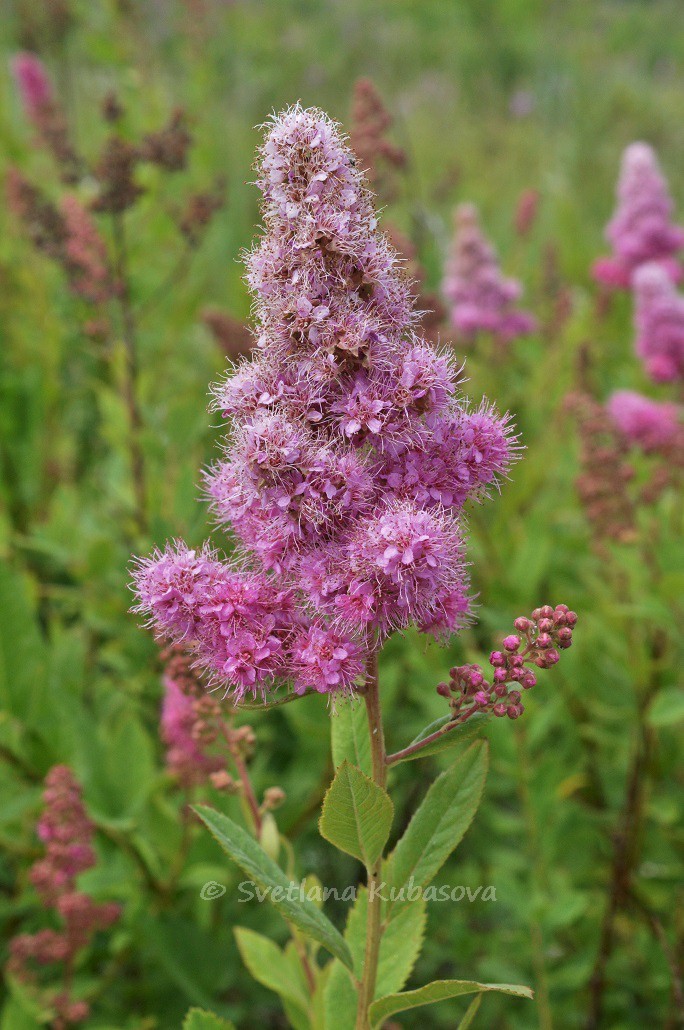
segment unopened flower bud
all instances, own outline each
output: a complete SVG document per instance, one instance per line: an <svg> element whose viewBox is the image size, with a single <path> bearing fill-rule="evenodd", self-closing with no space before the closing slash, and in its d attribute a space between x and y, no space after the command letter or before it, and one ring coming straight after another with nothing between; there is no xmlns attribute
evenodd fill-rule
<svg viewBox="0 0 684 1030"><path fill-rule="evenodd" d="M489 702L489 698L487 693L483 691L478 691L474 696L475 703L481 706L486 706Z"/></svg>
<svg viewBox="0 0 684 1030"><path fill-rule="evenodd" d="M263 802L264 808L272 810L276 808L284 802L286 795L284 790L277 786L273 786L266 789Z"/></svg>
<svg viewBox="0 0 684 1030"><path fill-rule="evenodd" d="M492 651L489 660L491 665L496 668L503 666L505 663L506 659L504 655L501 651Z"/></svg>
<svg viewBox="0 0 684 1030"><path fill-rule="evenodd" d="M225 770L220 770L210 774L209 779L216 790L232 790L235 786L235 782L232 776Z"/></svg>
<svg viewBox="0 0 684 1030"><path fill-rule="evenodd" d="M554 609L548 605L544 605L540 610L540 618L549 619L553 618L554 613Z"/></svg>
<svg viewBox="0 0 684 1030"><path fill-rule="evenodd" d="M536 676L531 672L526 672L521 682L524 689L529 689L536 685Z"/></svg>
<svg viewBox="0 0 684 1030"><path fill-rule="evenodd" d="M498 717L506 716L508 711L507 705L503 703L498 703L493 708L493 714Z"/></svg>
<svg viewBox="0 0 684 1030"><path fill-rule="evenodd" d="M549 618L543 618L539 620L538 627L541 632L547 633L551 632L554 626L553 620Z"/></svg>
<svg viewBox="0 0 684 1030"><path fill-rule="evenodd" d="M572 628L576 625L577 619L577 614L573 611L568 611L566 614L566 622L568 626Z"/></svg>
<svg viewBox="0 0 684 1030"><path fill-rule="evenodd" d="M503 646L507 651L512 652L517 651L520 646L520 638L516 635L510 635L505 637L503 641Z"/></svg>
<svg viewBox="0 0 684 1030"><path fill-rule="evenodd" d="M493 677L495 683L504 683L508 677L508 673L506 669L501 668L497 668L494 672Z"/></svg>
<svg viewBox="0 0 684 1030"><path fill-rule="evenodd" d="M515 628L520 632L525 633L531 629L532 625L531 621L527 618L522 616L515 619L514 624Z"/></svg>
<svg viewBox="0 0 684 1030"><path fill-rule="evenodd" d="M446 698L450 698L450 692L448 684L444 682L440 682L436 688L436 692L441 696Z"/></svg>
<svg viewBox="0 0 684 1030"><path fill-rule="evenodd" d="M536 645L538 648L545 649L551 647L553 642L551 636L547 633L540 633L536 641Z"/></svg>

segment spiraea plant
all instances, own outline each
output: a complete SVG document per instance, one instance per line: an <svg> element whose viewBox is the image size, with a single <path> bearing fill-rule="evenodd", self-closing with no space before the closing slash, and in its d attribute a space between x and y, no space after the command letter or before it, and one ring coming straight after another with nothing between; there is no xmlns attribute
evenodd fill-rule
<svg viewBox="0 0 684 1030"><path fill-rule="evenodd" d="M144 174L154 167L162 178L186 171L193 142L188 117L182 109L176 109L162 128L132 140L125 109L113 92L104 97L99 111L105 138L95 156L80 152L73 140L72 125L42 61L32 53L20 53L13 58L12 69L25 116L34 133L34 145L52 156L57 182L34 183L15 166L9 166L5 185L8 205L36 249L62 268L69 292L79 299L74 312L81 332L97 353L109 359L115 377L121 364L118 387L128 420L128 444L134 518L138 530L144 530L148 520L148 478L142 440L144 428L140 400L140 323L159 299L184 277L214 215L223 206L223 184L218 182L206 190L187 193L180 205L170 211L176 234L176 260L167 277L141 298L133 286L134 272L129 239L130 213L145 195ZM119 349L123 348L123 361L116 360Z"/></svg>
<svg viewBox="0 0 684 1030"><path fill-rule="evenodd" d="M536 683L530 667L549 668L571 642L576 616L563 606L539 608L491 657L491 681L474 665L451 670L451 683L437 688L449 703L442 719L393 753L385 746L379 656L390 635L410 626L443 640L468 622L470 603L461 513L467 501L479 501L507 472L517 450L511 423L485 403L472 405L460 394L454 361L421 339L410 284L388 239L379 231L370 193L339 127L320 111L294 106L268 124L257 167L265 234L247 257L247 281L254 296L256 353L214 388L215 407L228 421L222 456L206 475L206 488L217 522L233 532L236 553L226 560L207 544L196 549L178 541L134 564L137 607L161 638L193 650L200 674L233 704L267 708L319 693L330 700L334 774L319 821L322 837L366 866L366 885L357 891L344 936L276 862L273 851L222 813L202 806L196 811L229 855L262 887L290 925L294 941L284 951L250 931L238 931L238 942L251 973L280 994L293 1027L379 1028L392 1014L461 995L475 994L470 1017L488 990L531 998L529 988L446 979L403 991L420 949L430 884L465 832L479 803L486 776L487 742L477 739L487 715L519 717L522 692ZM456 762L436 780L388 855L394 808L388 788L393 766L454 746ZM318 955L321 944L333 958L325 964Z"/></svg>
<svg viewBox="0 0 684 1030"><path fill-rule="evenodd" d="M55 1030L62 1030L86 1021L90 1014L89 998L74 989L74 978L79 959L97 932L109 929L120 917L120 906L111 902L100 903L77 886L77 876L96 865L96 855L92 844L94 829L83 804L81 787L70 767L61 765L52 767L45 779L44 810L37 826L37 834L46 851L31 867L29 878L43 908L51 913L61 925L59 929L44 927L35 932L17 934L10 942L10 956L7 972L20 983L33 999L41 1014L41 1025L48 1023Z"/></svg>
<svg viewBox="0 0 684 1030"><path fill-rule="evenodd" d="M445 271L443 293L450 310L451 322L461 341L470 342L482 333L491 334L494 339L504 344L535 331L537 322L532 315L518 308L517 303L522 293L522 286L517 280L503 276L494 248L484 235L480 226L478 212L474 205L464 203L457 207L454 214L455 233Z"/></svg>

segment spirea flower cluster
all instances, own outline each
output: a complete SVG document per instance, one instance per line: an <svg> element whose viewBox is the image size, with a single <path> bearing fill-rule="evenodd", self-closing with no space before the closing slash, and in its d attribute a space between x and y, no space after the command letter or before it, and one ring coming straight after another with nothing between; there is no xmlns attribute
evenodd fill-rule
<svg viewBox="0 0 684 1030"><path fill-rule="evenodd" d="M668 187L653 149L646 143L636 142L629 145L624 151L617 189L617 208L605 231L614 253L595 262L593 273L597 280L612 288L630 289L634 271L645 262L657 262L675 283L682 278L682 268L674 257L684 246L684 227L672 224L673 206Z"/></svg>
<svg viewBox="0 0 684 1030"><path fill-rule="evenodd" d="M363 674L366 652L392 631L412 625L441 637L462 627L469 609L460 512L467 499L479 499L508 469L514 449L509 422L485 404L473 409L457 394L458 371L449 355L435 349L418 336L411 287L389 242L378 229L370 194L338 126L321 112L295 106L272 120L259 156L257 183L263 195L264 236L247 257L247 281L253 293L257 343L254 356L214 389L215 407L227 419L228 431L220 460L207 473L206 486L217 521L233 531L242 559L229 565L207 547L193 551L180 542L139 562L134 575L139 607L160 635L193 646L200 666L239 697L262 693L277 680L289 681L295 691L350 692Z"/></svg>
<svg viewBox="0 0 684 1030"><path fill-rule="evenodd" d="M666 270L659 264L651 262L642 266L634 273L633 280L635 304L636 351L643 362L647 373L653 381L660 383L684 381L684 297L677 290Z"/></svg>
<svg viewBox="0 0 684 1030"><path fill-rule="evenodd" d="M503 276L494 249L481 231L477 210L472 204L460 204L455 211L455 234L451 252L446 266L443 291L446 300L451 309L451 319L454 327L463 338L471 339L481 332L490 333L505 343L534 331L537 323L532 315L517 308L516 304L522 293L522 286L517 280Z"/></svg>
<svg viewBox="0 0 684 1030"><path fill-rule="evenodd" d="M46 778L43 799L45 807L37 826L37 833L46 853L34 863L30 872L30 879L44 907L57 915L62 923L62 929L47 928L32 934L20 934L11 940L9 970L19 979L30 984L34 984L36 967L60 963L64 970L71 970L76 956L80 950L87 946L95 932L110 927L120 916L120 907L113 903L98 903L88 894L77 889L76 879L79 874L95 866L96 858L92 845L93 828L83 804L81 788L69 766L58 765L52 768ZM65 971L63 989L53 994L49 1002L55 1013L54 1027L76 1024L88 1018L89 1006L84 1000L73 998L70 975Z"/></svg>

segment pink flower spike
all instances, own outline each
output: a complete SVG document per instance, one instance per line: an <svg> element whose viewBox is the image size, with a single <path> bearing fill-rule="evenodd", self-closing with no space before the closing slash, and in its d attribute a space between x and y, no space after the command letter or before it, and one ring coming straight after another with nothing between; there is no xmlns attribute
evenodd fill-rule
<svg viewBox="0 0 684 1030"><path fill-rule="evenodd" d="M613 255L596 261L591 271L596 279L612 289L629 289L634 271L647 262L656 262L673 283L681 280L683 270L673 258L684 245L684 228L672 223L673 206L666 181L660 169L655 152L647 143L637 142L627 147L623 155L617 190L617 208L606 230L606 237L613 247Z"/></svg>
<svg viewBox="0 0 684 1030"><path fill-rule="evenodd" d="M455 211L455 234L450 255L446 265L443 289L445 300L450 307L453 326L464 339L472 339L480 332L490 333L506 344L517 337L530 334L536 330L536 318L514 306L522 294L522 285L515 280L503 277L495 251L483 234L479 224L477 209L472 204L461 204Z"/></svg>
<svg viewBox="0 0 684 1030"><path fill-rule="evenodd" d="M54 97L52 85L43 63L36 55L29 52L22 52L15 55L11 62L11 67L21 98L26 113L30 120L34 121L40 118L41 112L53 102Z"/></svg>

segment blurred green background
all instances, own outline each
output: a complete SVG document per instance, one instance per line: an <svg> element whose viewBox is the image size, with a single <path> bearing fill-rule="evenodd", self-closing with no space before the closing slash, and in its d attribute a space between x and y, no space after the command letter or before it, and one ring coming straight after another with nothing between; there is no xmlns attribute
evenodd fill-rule
<svg viewBox="0 0 684 1030"><path fill-rule="evenodd" d="M85 958L78 977L95 998L88 1027L177 1028L190 1003L207 1006L247 1028L285 1026L275 997L247 979L231 933L236 922L276 936L285 931L266 907L236 904L237 873L199 829L179 867L182 796L165 775L157 722L161 690L157 647L128 612L128 558L178 535L197 545L211 532L198 482L222 430L206 411L207 387L227 363L199 316L212 303L246 319L250 307L239 258L258 226L257 191L248 184L261 124L271 112L300 99L348 123L354 81L371 76L395 120L391 137L409 154L409 167L383 215L414 241L432 290L438 289L456 201L475 200L508 273L519 276L545 331L498 354L484 344L466 354L467 392L513 412L527 450L500 494L470 514L469 558L480 605L477 624L442 651L409 634L388 645L381 664L389 742L400 746L443 710L433 687L455 661L480 661L514 617L542 603L567 603L581 615L573 649L531 695L523 721L491 726L492 763L484 804L443 878L454 885L494 884L497 901L433 906L415 984L440 975L534 985L538 1002L486 997L479 1017L484 1027L583 1027L611 874L612 836L619 827L635 751L649 740L634 874L675 958L682 933L682 775L675 694L681 663L682 547L674 496L641 513L638 541L597 554L573 485L578 472L576 428L563 400L576 387L579 353L589 353L598 398L621 386L651 391L632 352L631 300L621 295L600 312L588 269L602 248L622 148L636 138L655 145L682 215L684 208L684 21L678 0L467 0L325 0L321 1L181 0L3 0L0 9L0 180L11 163L53 197L59 193L51 159L35 146L9 72L9 58L21 48L38 52L50 70L79 148L93 159L105 139L100 102L113 89L126 109L122 130L133 139L160 126L178 104L189 112L195 142L187 172L173 177L145 172L145 195L128 216L132 299L139 308L140 393L150 526L142 534L134 522L126 411L121 399L123 352L117 341L105 352L83 333L83 303L67 292L62 271L34 251L17 221L0 202L0 863L1 940L42 925L39 906L27 883L42 777L56 761L73 765L97 825L100 863L82 878L94 895L123 903L123 919ZM278 824L293 836L300 868L331 884L353 882L359 869L319 840L314 820L330 775L328 715L323 702L309 701L251 719L258 740L251 771L260 789L277 782L288 794ZM616 919L605 1004L605 1027L678 1026L668 962L647 920L626 906ZM226 201L190 262L173 278L180 247L172 213L188 190L202 188L224 175ZM441 764L437 757L398 768L393 785L399 828ZM2 996L1 1030L28 1030L42 1024L16 985ZM399 1020L400 1026L451 1027L466 1006L453 1001ZM539 216L526 239L514 233L515 202L527 187L540 191ZM198 889L211 878L229 886L221 901L202 902ZM645 690L665 698L644 722ZM565 298L569 317L554 325L559 295ZM227 801L207 788L205 797L224 808ZM643 542L653 544L652 562L644 562ZM342 926L342 904L331 915Z"/></svg>

